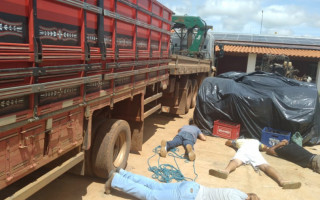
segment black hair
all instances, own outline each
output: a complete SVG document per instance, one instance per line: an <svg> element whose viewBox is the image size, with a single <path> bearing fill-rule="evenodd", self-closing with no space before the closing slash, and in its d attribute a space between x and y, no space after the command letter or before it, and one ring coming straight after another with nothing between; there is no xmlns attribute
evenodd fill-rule
<svg viewBox="0 0 320 200"><path fill-rule="evenodd" d="M193 118L190 118L189 121L189 125L194 125L194 121Z"/></svg>

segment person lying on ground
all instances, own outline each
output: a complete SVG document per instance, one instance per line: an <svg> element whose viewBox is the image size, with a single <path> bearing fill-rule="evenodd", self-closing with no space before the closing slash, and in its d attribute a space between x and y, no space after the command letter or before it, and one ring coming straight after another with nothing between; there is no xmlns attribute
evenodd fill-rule
<svg viewBox="0 0 320 200"><path fill-rule="evenodd" d="M240 166L244 164L251 164L255 170L261 170L267 175L274 180L284 189L296 189L301 187L301 182L296 182L285 180L273 167L269 165L263 157L259 150L266 151L268 147L265 145L261 144L258 140L254 139L238 139L236 140L230 140L226 141L226 145L233 148L238 149L235 155L224 170L210 169L208 174L221 178L226 179L230 173Z"/></svg>
<svg viewBox="0 0 320 200"><path fill-rule="evenodd" d="M183 200L187 199L200 200L204 199L211 200L259 200L259 198L256 194L252 193L247 194L239 190L231 188L211 188L203 186L195 182L191 181L187 181L171 183L160 183L154 180L140 175L134 174L125 170L117 168L115 172L111 171L105 185L105 194L111 194L111 188L119 190L135 197L142 200Z"/></svg>
<svg viewBox="0 0 320 200"><path fill-rule="evenodd" d="M198 137L201 140L205 141L206 139L205 135L204 135L198 127L194 124L193 119L189 119L189 125L184 126L178 130L178 134L170 141L162 140L161 143L160 156L162 157L166 157L167 153L170 149L172 149L181 145L185 148L186 154L186 156L187 154L190 161L191 161L195 160L196 154L195 156L194 149L194 145L196 142Z"/></svg>
<svg viewBox="0 0 320 200"><path fill-rule="evenodd" d="M318 173L320 173L320 155L314 154L308 151L304 148L294 143L290 143L286 140L282 140L282 141L275 145L267 149L266 153L270 155L276 156L294 163L301 166L302 167L306 168L307 167Z"/></svg>

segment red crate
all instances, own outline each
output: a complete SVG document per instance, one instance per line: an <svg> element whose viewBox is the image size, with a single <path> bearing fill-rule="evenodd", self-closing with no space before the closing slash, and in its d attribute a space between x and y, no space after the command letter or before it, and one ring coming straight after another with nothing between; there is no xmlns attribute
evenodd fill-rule
<svg viewBox="0 0 320 200"><path fill-rule="evenodd" d="M240 128L240 124L218 120L216 120L215 122L214 120L213 135L216 136L217 136L228 139L235 139L239 137Z"/></svg>

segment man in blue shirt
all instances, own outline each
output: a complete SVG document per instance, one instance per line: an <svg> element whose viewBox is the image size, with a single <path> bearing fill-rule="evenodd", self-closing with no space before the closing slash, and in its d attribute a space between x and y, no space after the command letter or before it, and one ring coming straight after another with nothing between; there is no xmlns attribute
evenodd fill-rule
<svg viewBox="0 0 320 200"><path fill-rule="evenodd" d="M166 157L167 153L169 150L181 145L185 148L187 154L190 161L196 160L195 159L195 154L193 148L193 147L196 142L198 137L201 140L206 141L206 137L205 136L198 127L194 124L193 119L189 119L189 125L186 125L182 127L182 128L178 130L178 134L170 141L162 140L161 143L160 156L162 157Z"/></svg>

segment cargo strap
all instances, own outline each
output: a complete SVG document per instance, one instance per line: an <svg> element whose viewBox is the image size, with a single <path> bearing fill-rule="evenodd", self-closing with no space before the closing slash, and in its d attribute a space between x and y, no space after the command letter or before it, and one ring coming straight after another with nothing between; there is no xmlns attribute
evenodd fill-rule
<svg viewBox="0 0 320 200"><path fill-rule="evenodd" d="M190 161L183 157L184 154L180 155L177 152L180 150L177 148L172 149L168 152L168 156L169 156L173 157L176 164L176 167L170 164L160 164L160 158L159 154L161 146L159 145L153 149L154 155L151 156L148 160L148 166L149 166L148 170L154 173L152 176L153 179L157 179L161 182L165 182L166 183L171 182L173 178L174 179L178 182L183 181L194 181L197 179L198 175L195 170L195 161L193 161L193 166L195 177L194 179L186 177L183 175L176 161L176 158L183 159L185 159L186 164ZM150 163L151 158L156 157L154 156L158 155L158 166L151 166Z"/></svg>

